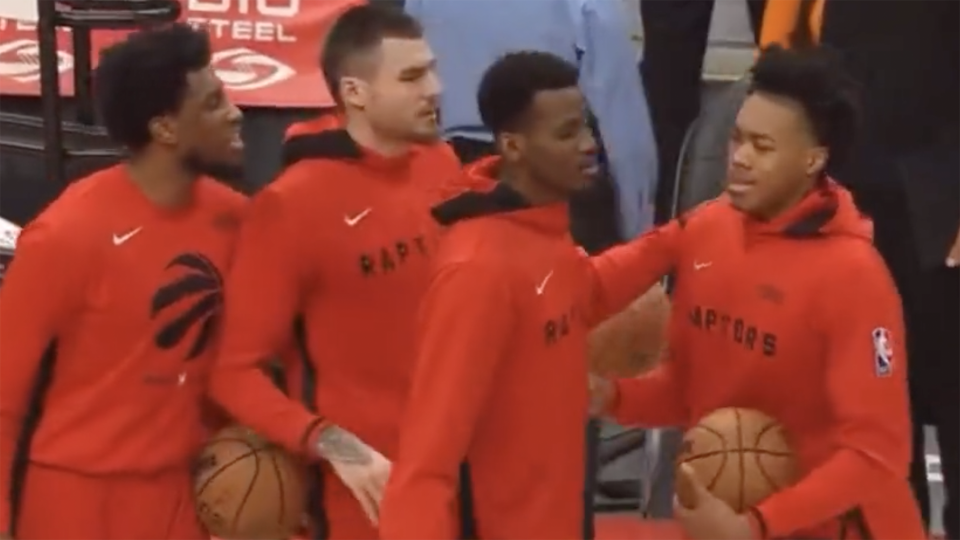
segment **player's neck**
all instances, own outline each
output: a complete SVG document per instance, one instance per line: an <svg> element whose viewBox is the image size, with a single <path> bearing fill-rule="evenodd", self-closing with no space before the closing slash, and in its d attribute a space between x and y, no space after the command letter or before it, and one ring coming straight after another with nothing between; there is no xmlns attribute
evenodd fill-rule
<svg viewBox="0 0 960 540"><path fill-rule="evenodd" d="M817 187L818 183L816 179L808 178L798 182L798 188L791 194L785 197L769 208L758 217L763 221L773 221L791 210L798 205Z"/></svg>
<svg viewBox="0 0 960 540"><path fill-rule="evenodd" d="M193 186L197 178L197 174L188 170L181 165L168 160L159 159L155 156L142 155L128 160L127 167L132 181L136 186L151 203L163 208L176 208L189 204L191 199Z"/></svg>
<svg viewBox="0 0 960 540"><path fill-rule="evenodd" d="M384 137L376 132L368 122L354 114L355 115L348 115L345 122L345 129L352 139L360 146L384 157L393 157L402 155L410 151L411 143L408 141Z"/></svg>
<svg viewBox="0 0 960 540"><path fill-rule="evenodd" d="M517 170L507 167L501 167L499 175L499 181L509 186L523 196L526 201L535 206L544 206L554 204L565 201L566 197L555 190L547 188L543 183L537 181L530 175L521 170Z"/></svg>

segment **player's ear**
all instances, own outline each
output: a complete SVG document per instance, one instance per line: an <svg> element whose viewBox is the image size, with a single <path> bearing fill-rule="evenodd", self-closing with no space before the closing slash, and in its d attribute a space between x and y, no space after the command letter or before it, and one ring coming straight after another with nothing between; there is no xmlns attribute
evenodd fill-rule
<svg viewBox="0 0 960 540"><path fill-rule="evenodd" d="M505 132L498 135L497 140L497 144L499 152L502 158L510 162L514 162L519 161L519 157L523 149L523 142L522 137L517 134Z"/></svg>
<svg viewBox="0 0 960 540"><path fill-rule="evenodd" d="M342 77L339 81L339 94L344 104L348 104L355 108L360 109L365 108L368 98L368 86L364 81L356 77Z"/></svg>
<svg viewBox="0 0 960 540"><path fill-rule="evenodd" d="M809 176L817 176L824 170L829 154L829 150L825 147L815 147L808 152L806 163L806 174Z"/></svg>
<svg viewBox="0 0 960 540"><path fill-rule="evenodd" d="M148 124L148 127L152 140L165 145L175 145L177 141L176 121L170 116L164 116L153 117Z"/></svg>

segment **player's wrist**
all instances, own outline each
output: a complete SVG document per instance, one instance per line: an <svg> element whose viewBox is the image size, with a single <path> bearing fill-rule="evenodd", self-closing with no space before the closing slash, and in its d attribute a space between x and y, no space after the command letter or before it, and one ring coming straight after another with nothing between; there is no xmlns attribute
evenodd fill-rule
<svg viewBox="0 0 960 540"><path fill-rule="evenodd" d="M362 465L370 462L372 458L369 447L355 435L339 426L328 422L324 422L319 425L312 445L313 453L316 457L333 463Z"/></svg>
<svg viewBox="0 0 960 540"><path fill-rule="evenodd" d="M317 418L308 425L304 432L302 440L302 446L310 459L323 459L319 452L319 441L321 433L333 424L322 418Z"/></svg>

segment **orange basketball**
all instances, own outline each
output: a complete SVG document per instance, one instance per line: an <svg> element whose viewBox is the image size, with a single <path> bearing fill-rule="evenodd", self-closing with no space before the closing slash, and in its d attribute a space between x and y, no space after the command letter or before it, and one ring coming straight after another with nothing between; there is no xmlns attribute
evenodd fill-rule
<svg viewBox="0 0 960 540"><path fill-rule="evenodd" d="M601 376L614 377L632 377L644 373L656 365L663 355L666 345L666 333L670 312L670 302L662 286L656 285L635 301L623 311L613 316L596 327L590 334L588 352L593 372Z"/></svg>
<svg viewBox="0 0 960 540"><path fill-rule="evenodd" d="M711 413L685 433L681 452L677 459L677 465L685 463L692 468L697 478L713 494L739 512L756 505L772 494L794 483L798 478L798 466L782 426L769 416L755 410L738 408L724 408ZM686 507L695 506L695 495L691 495L684 482L677 482L677 496Z"/></svg>
<svg viewBox="0 0 960 540"><path fill-rule="evenodd" d="M293 537L301 526L304 513L305 496L304 473L298 463L288 453L264 440L248 429L236 425L223 430L213 437L198 457L194 480L195 498L198 516L213 536L235 540L284 539Z"/></svg>

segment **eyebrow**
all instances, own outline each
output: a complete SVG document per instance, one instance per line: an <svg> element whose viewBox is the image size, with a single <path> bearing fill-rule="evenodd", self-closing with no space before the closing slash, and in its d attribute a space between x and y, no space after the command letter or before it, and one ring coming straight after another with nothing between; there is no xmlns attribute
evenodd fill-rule
<svg viewBox="0 0 960 540"><path fill-rule="evenodd" d="M418 74L430 70L436 66L437 60L432 58L430 61L420 65L405 68L401 71L401 75Z"/></svg>
<svg viewBox="0 0 960 540"><path fill-rule="evenodd" d="M764 133L760 133L748 130L745 130L734 124L733 129L733 133L744 135L752 139L762 139L771 142L776 142L775 138L769 135Z"/></svg>

